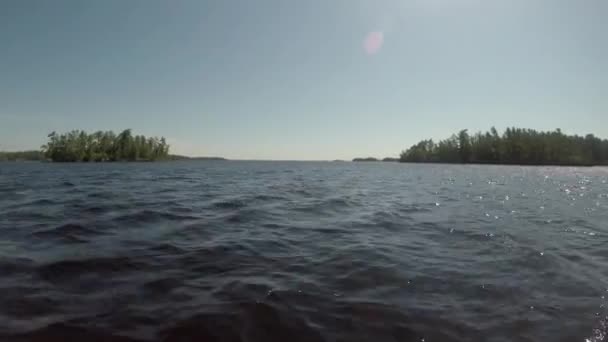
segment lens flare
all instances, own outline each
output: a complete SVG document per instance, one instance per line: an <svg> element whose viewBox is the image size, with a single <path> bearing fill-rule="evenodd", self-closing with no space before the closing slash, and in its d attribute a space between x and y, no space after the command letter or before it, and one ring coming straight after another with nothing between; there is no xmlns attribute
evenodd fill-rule
<svg viewBox="0 0 608 342"><path fill-rule="evenodd" d="M377 53L382 48L384 41L384 36L383 32L379 31L374 31L369 33L364 40L363 45L364 50L368 55L372 55Z"/></svg>

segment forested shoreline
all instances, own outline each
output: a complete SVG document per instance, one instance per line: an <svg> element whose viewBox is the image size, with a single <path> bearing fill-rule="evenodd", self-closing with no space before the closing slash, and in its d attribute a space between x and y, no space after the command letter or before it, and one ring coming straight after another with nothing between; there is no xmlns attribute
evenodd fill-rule
<svg viewBox="0 0 608 342"><path fill-rule="evenodd" d="M159 138L155 137L148 138L142 135L133 135L131 129L127 129L116 135L113 131L100 131L90 134L81 130L74 130L64 134L58 134L54 132L48 135L49 142L41 147L42 152L46 160L57 162L103 162L126 161L151 161L169 159L169 146L164 137Z"/></svg>
<svg viewBox="0 0 608 342"><path fill-rule="evenodd" d="M33 150L29 151L7 152L0 152L0 161L41 161L45 159L44 154L40 151Z"/></svg>
<svg viewBox="0 0 608 342"><path fill-rule="evenodd" d="M595 137L592 133L585 136L564 134L560 129L546 132L529 129L507 128L501 135L493 126L490 131L484 133L480 132L470 135L466 129L454 134L450 138L435 142L431 139L421 141L401 153L398 161L417 163L456 163L542 165L564 165L581 166L608 165L608 140ZM0 152L0 161L42 161L65 162L104 162L127 161L188 160L225 160L219 157L189 157L168 154L170 148L164 137L159 138L133 134L131 129L127 129L118 134L111 131L98 131L91 134L81 130L75 130L62 134L52 133L48 135L49 141L38 151ZM379 159L371 158L356 158L352 161L379 161ZM394 161L398 159L384 157L383 161Z"/></svg>
<svg viewBox="0 0 608 342"><path fill-rule="evenodd" d="M499 164L540 165L568 165L579 166L608 165L608 140L598 138L591 134L585 136L571 135L566 135L559 129L547 132L517 128L507 128L501 136L494 127L489 132L483 133L479 132L470 136L467 129L463 130L447 139L435 142L431 139L421 141L401 153L400 162L431 163L462 163Z"/></svg>

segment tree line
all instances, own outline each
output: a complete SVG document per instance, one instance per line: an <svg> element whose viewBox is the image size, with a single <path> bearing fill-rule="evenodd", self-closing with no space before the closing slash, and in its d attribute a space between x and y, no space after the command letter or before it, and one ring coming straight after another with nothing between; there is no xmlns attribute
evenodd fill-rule
<svg viewBox="0 0 608 342"><path fill-rule="evenodd" d="M8 152L0 152L0 161L40 161L45 159L44 155L41 151L37 151L30 151Z"/></svg>
<svg viewBox="0 0 608 342"><path fill-rule="evenodd" d="M585 136L571 135L566 135L559 129L548 132L517 128L507 128L501 136L493 126L489 132L470 135L466 129L454 134L450 138L436 142L431 139L421 141L401 153L400 162L472 163L509 164L534 165L608 165L608 140L598 138L591 134Z"/></svg>
<svg viewBox="0 0 608 342"><path fill-rule="evenodd" d="M151 161L163 159L167 159L169 155L169 146L164 138L158 138L154 137L148 138L142 135L133 135L131 129L126 129L119 134L109 131L100 131L90 134L84 131L76 130L63 134L57 134L55 131L48 135L49 142L41 147L46 159L57 162L95 162L118 161Z"/></svg>

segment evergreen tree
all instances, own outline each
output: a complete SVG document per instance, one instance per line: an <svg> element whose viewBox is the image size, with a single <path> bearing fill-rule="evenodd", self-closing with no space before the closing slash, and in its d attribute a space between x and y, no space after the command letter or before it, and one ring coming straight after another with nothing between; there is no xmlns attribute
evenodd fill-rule
<svg viewBox="0 0 608 342"><path fill-rule="evenodd" d="M102 132L98 131L92 134L88 134L84 131L75 130L64 134L58 135L55 131L48 135L49 141L41 147L44 157L50 160L60 162L88 162L119 161L147 161L163 159L167 159L169 155L169 146L164 138L150 138L140 135L133 137L131 129L126 129L118 135L111 131Z"/></svg>
<svg viewBox="0 0 608 342"><path fill-rule="evenodd" d="M470 137L467 130L462 130L458 134L434 144L431 140L424 140L414 145L401 153L400 161L405 162L484 163L524 164L537 165L541 164L566 165L608 165L608 140L602 140L591 134L582 137L576 135L572 136L564 135L560 129L550 132L540 132L535 130L515 128L507 128L501 136L493 126L489 132L483 133L479 132Z"/></svg>

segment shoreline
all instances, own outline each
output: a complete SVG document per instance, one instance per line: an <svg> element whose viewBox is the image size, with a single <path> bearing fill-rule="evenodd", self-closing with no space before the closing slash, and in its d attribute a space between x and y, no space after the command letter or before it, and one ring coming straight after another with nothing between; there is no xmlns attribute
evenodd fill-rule
<svg viewBox="0 0 608 342"><path fill-rule="evenodd" d="M331 160L290 160L252 159L235 159L203 158L191 158L189 159L148 160L127 161L129 160L117 161L96 161L98 162L67 161L27 160L0 160L0 163L30 163L53 164L119 164L142 163L161 163L206 161L210 162L214 161L225 162L230 162L234 161L239 162L285 162L290 163L294 162L301 163L331 163L335 164L339 162ZM465 166L469 165L474 166L510 166L533 167L582 167L586 168L597 167L608 167L606 164L594 164L590 165L584 164L534 164L512 163L488 163L480 162L460 163L438 162L418 162L386 161L379 160L375 161L341 161L338 163L367 164L402 164L431 165L452 165Z"/></svg>

